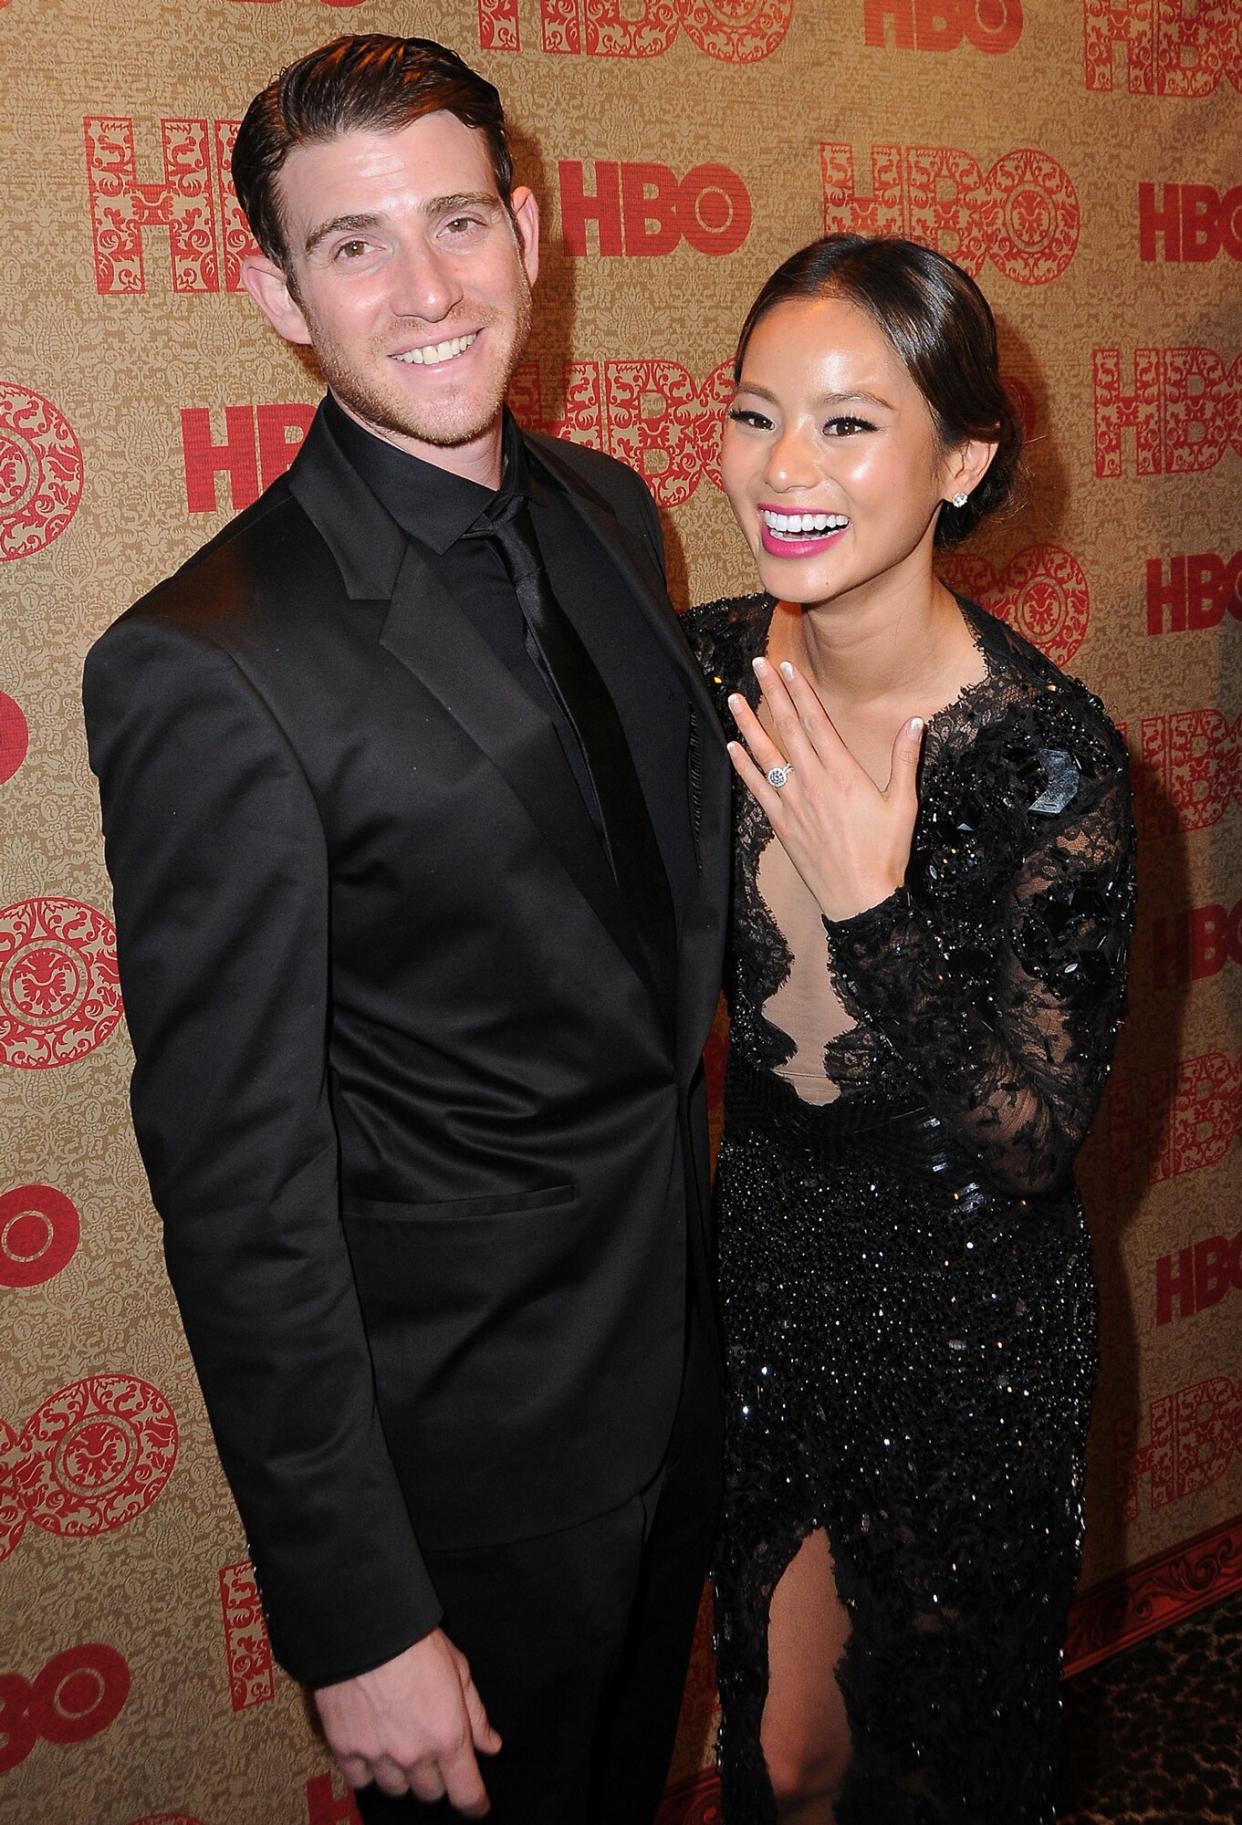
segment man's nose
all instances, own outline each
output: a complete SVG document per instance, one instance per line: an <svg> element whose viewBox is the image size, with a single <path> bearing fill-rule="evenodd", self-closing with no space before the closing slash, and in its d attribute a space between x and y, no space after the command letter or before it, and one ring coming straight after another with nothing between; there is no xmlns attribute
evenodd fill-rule
<svg viewBox="0 0 1242 1825"><path fill-rule="evenodd" d="M418 318L428 322L439 322L448 316L462 295L462 288L453 270L452 263L434 249L423 246L401 250L391 268L392 283L388 302L394 315Z"/></svg>

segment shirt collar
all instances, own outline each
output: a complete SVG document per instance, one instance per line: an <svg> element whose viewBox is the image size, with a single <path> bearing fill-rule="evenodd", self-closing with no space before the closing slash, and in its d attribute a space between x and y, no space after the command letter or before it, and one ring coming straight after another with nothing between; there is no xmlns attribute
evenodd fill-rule
<svg viewBox="0 0 1242 1825"><path fill-rule="evenodd" d="M517 494L531 494L530 470L517 420L505 409L502 433L502 484L497 492L403 451L358 424L329 393L323 405L323 414L338 446L384 508L407 534L441 555L445 553L489 510Z"/></svg>

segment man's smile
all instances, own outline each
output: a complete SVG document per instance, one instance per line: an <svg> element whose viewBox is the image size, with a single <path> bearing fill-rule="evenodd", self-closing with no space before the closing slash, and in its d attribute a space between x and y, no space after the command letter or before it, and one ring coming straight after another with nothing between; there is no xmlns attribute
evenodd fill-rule
<svg viewBox="0 0 1242 1825"><path fill-rule="evenodd" d="M393 359L406 364L427 365L448 361L457 358L472 345L480 332L474 331L465 335L426 345L394 355Z"/></svg>

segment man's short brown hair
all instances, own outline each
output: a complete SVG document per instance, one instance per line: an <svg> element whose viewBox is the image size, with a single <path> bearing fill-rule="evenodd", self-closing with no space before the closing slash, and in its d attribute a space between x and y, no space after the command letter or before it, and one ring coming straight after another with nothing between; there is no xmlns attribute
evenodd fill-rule
<svg viewBox="0 0 1242 1825"><path fill-rule="evenodd" d="M328 140L351 130L396 131L430 112L446 111L484 134L499 196L510 207L513 169L499 92L451 51L433 41L376 34L343 35L286 67L251 103L240 126L232 156L232 174L237 196L261 250L284 270L289 252L275 182L288 154L300 145Z"/></svg>

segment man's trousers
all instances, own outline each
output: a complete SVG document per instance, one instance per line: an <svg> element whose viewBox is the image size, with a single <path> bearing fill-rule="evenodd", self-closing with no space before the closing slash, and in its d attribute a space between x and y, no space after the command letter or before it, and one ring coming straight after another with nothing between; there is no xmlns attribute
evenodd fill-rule
<svg viewBox="0 0 1242 1825"><path fill-rule="evenodd" d="M479 1759L492 1804L491 1825L651 1825L666 1779L697 1608L708 1569L719 1505L721 1444L718 1382L714 1361L701 1325L694 1322L680 1403L663 1467L649 1488L613 1511L558 1533L507 1545L427 1554L427 1564L444 1608L443 1629L466 1656L491 1722L504 1740L498 1756ZM367 1787L356 1795L365 1825L444 1825L461 1817L443 1802L429 1805Z"/></svg>

